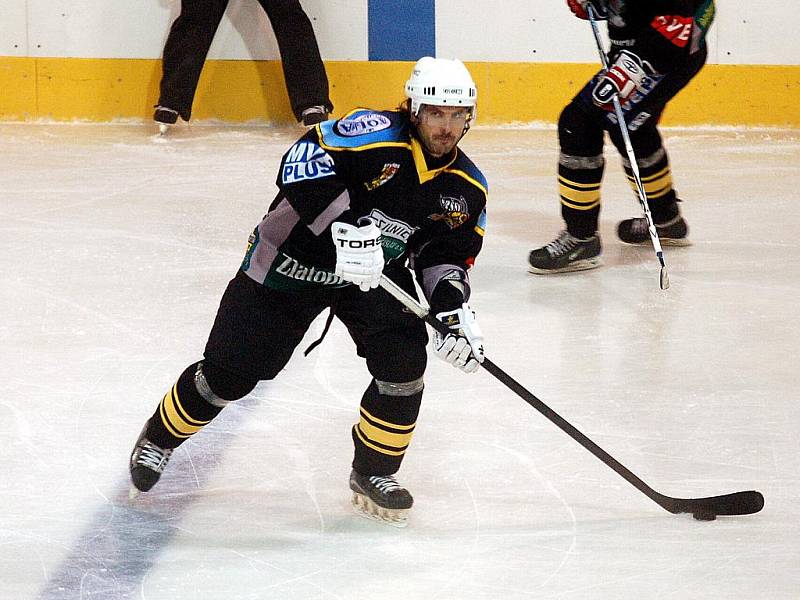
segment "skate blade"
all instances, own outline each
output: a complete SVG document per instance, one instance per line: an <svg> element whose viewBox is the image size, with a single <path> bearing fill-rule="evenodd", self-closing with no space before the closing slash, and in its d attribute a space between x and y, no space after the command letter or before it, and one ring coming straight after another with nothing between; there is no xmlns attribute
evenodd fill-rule
<svg viewBox="0 0 800 600"><path fill-rule="evenodd" d="M593 269L601 266L604 263L600 257L594 257L594 258L577 261L567 266L557 269L543 269L529 265L528 270L530 273L537 274L545 274L564 273L587 270Z"/></svg>
<svg viewBox="0 0 800 600"><path fill-rule="evenodd" d="M164 136L168 133L170 126L169 124L159 123L159 135Z"/></svg>
<svg viewBox="0 0 800 600"><path fill-rule="evenodd" d="M682 247L691 246L692 242L686 238L674 238L676 239L668 238L659 240L662 246Z"/></svg>
<svg viewBox="0 0 800 600"><path fill-rule="evenodd" d="M135 486L131 485L129 489L129 492L128 496L129 500L134 500L142 493Z"/></svg>
<svg viewBox="0 0 800 600"><path fill-rule="evenodd" d="M365 495L354 492L351 499L351 505L356 513L368 519L399 528L403 528L407 526L408 522L408 516L410 509L389 509L381 507L376 504Z"/></svg>
<svg viewBox="0 0 800 600"><path fill-rule="evenodd" d="M659 237L659 241L662 247L670 246L671 247L687 247L693 245L691 240L687 238L663 238ZM652 246L652 240L648 239L641 242L635 243L619 240L624 244L630 246Z"/></svg>

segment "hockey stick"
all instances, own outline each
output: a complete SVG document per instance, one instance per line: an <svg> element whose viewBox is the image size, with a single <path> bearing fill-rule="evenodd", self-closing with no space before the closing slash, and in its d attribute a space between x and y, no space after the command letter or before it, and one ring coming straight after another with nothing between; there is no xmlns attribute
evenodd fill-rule
<svg viewBox="0 0 800 600"><path fill-rule="evenodd" d="M763 508L764 498L759 491L745 491L717 496L700 498L675 498L658 493L632 472L586 436L487 358L485 356L481 366L522 399L534 408L646 496L671 513L691 513L697 520L712 520L718 515L744 515L758 512ZM451 333L449 329L393 281L382 275L380 282L381 287L417 316L443 335Z"/></svg>
<svg viewBox="0 0 800 600"><path fill-rule="evenodd" d="M649 207L645 190L642 182L627 126L618 96L614 94L612 101L615 113L638 192L638 198L648 224L648 229L651 240L661 267L660 274L660 287L663 291L669 288L669 279L661 245L652 217ZM608 70L608 59L604 51L596 19L594 8L588 2L587 10L603 69Z"/></svg>

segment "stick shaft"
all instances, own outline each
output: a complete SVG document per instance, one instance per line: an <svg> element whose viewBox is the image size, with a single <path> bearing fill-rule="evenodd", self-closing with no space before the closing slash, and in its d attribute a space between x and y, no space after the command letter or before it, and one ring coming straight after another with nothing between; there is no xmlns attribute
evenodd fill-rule
<svg viewBox="0 0 800 600"><path fill-rule="evenodd" d="M517 395L641 492L660 506L671 513L694 512L701 510L717 514L737 515L758 512L764 505L763 496L758 492L750 491L705 498L683 499L666 496L656 491L626 467L533 394L485 356L481 366ZM435 317L412 296L383 274L380 281L380 286L413 313L444 335L452 332Z"/></svg>
<svg viewBox="0 0 800 600"><path fill-rule="evenodd" d="M637 191L637 196L648 225L648 231L659 262L662 269L666 269L662 246L654 223L634 152L624 114L619 98L615 95L612 99L613 107L635 183ZM604 50L593 7L588 5L587 10L594 37L604 70L608 70L609 64L607 56Z"/></svg>

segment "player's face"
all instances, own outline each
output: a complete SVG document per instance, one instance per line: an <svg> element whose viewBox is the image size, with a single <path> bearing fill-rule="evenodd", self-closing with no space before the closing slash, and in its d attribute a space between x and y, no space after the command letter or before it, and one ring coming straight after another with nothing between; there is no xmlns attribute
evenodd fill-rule
<svg viewBox="0 0 800 600"><path fill-rule="evenodd" d="M464 107L423 105L418 112L415 123L420 138L427 151L434 157L440 157L450 153L454 148L463 134L465 125L469 117L469 109Z"/></svg>

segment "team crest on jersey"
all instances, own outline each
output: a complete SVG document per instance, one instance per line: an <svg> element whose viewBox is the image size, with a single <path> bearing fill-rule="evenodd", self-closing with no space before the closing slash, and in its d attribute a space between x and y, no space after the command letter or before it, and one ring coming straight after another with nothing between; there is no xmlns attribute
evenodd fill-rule
<svg viewBox="0 0 800 600"><path fill-rule="evenodd" d="M379 176L372 180L364 183L367 190L371 191L389 181L396 173L401 166L397 163L385 163Z"/></svg>
<svg viewBox="0 0 800 600"><path fill-rule="evenodd" d="M339 134L343 136L350 137L362 135L379 131L389 128L391 125L391 120L387 117L383 115L375 113L368 113L348 118L344 118L336 123L336 129Z"/></svg>
<svg viewBox="0 0 800 600"><path fill-rule="evenodd" d="M334 161L331 156L315 143L307 141L302 141L295 144L287 153L282 170L282 183L287 184L303 180L309 180L329 176L335 173Z"/></svg>
<svg viewBox="0 0 800 600"><path fill-rule="evenodd" d="M429 215L429 218L434 221L444 221L451 230L461 225L468 220L469 217L467 201L462 196L458 198L440 195L439 204L443 212Z"/></svg>

